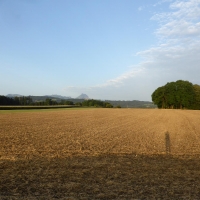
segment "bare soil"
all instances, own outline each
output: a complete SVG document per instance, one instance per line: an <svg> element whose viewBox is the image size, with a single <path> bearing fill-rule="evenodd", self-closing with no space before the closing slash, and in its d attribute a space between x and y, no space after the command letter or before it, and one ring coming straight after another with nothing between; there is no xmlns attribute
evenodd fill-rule
<svg viewBox="0 0 200 200"><path fill-rule="evenodd" d="M160 199L200 199L200 111L178 110L138 109L90 109L88 110L63 110L31 112L22 112L16 113L8 112L0 113L0 199ZM167 140L166 133L169 135Z"/></svg>

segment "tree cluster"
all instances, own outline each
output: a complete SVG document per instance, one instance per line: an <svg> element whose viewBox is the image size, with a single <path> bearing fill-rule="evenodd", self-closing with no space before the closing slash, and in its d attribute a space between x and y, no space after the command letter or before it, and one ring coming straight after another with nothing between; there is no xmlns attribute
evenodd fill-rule
<svg viewBox="0 0 200 200"><path fill-rule="evenodd" d="M43 101L37 101L33 102L31 98L28 96L29 97L22 96L24 97L17 97L11 98L4 96L0 96L0 105L23 105L40 106L57 105L71 105L82 106L93 107L97 107L112 108L113 106L111 103L105 102L98 100L86 100L81 103L82 102L78 102L74 103L73 101L67 100L62 100L59 102L50 98L48 98Z"/></svg>
<svg viewBox="0 0 200 200"><path fill-rule="evenodd" d="M20 105L19 102L19 101L14 100L16 99L9 98L5 96L0 95L0 105Z"/></svg>
<svg viewBox="0 0 200 200"><path fill-rule="evenodd" d="M29 97L22 96L24 97L19 97L11 98L4 96L0 95L0 105L31 105L32 103L32 99L28 96Z"/></svg>
<svg viewBox="0 0 200 200"><path fill-rule="evenodd" d="M158 108L162 108L181 109L200 109L200 86L198 85L193 85L191 82L187 81L179 80L175 82L170 82L163 86L157 88L152 94L152 100L154 104L158 106Z"/></svg>
<svg viewBox="0 0 200 200"><path fill-rule="evenodd" d="M95 100L91 99L92 100L86 100L82 102L82 106L94 107L98 107L111 108L113 107L113 105L107 102L104 102L99 100Z"/></svg>
<svg viewBox="0 0 200 200"><path fill-rule="evenodd" d="M51 105L74 105L73 102L69 101L61 101L59 104L58 102L53 100L49 98L48 98L43 101L35 101L34 103L30 96L26 96L10 98L5 96L0 96L0 105L30 105L34 106L34 105L38 106L42 105L40 106Z"/></svg>

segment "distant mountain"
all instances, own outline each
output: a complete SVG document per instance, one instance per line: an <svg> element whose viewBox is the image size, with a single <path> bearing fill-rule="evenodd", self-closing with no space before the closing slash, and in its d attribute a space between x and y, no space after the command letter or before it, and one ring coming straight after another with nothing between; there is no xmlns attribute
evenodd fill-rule
<svg viewBox="0 0 200 200"><path fill-rule="evenodd" d="M52 97L62 99L71 99L71 97L70 96L66 97L68 96L57 95L53 94L55 95L44 95L47 97Z"/></svg>
<svg viewBox="0 0 200 200"><path fill-rule="evenodd" d="M5 96L11 98L18 97L22 97L24 95L16 94L9 94Z"/></svg>
<svg viewBox="0 0 200 200"><path fill-rule="evenodd" d="M45 101L47 99L51 99L55 101L60 102L62 100L69 100L73 99L70 97L58 95L45 95L43 96L30 96L33 101L33 102L38 101Z"/></svg>
<svg viewBox="0 0 200 200"><path fill-rule="evenodd" d="M89 98L86 94L82 94L75 99L89 99Z"/></svg>
<svg viewBox="0 0 200 200"><path fill-rule="evenodd" d="M157 106L152 103L153 102L145 101L140 101L136 100L130 101L120 101L108 100L104 100L107 102L111 104L115 107L118 105L119 105L123 108L157 108Z"/></svg>
<svg viewBox="0 0 200 200"><path fill-rule="evenodd" d="M29 95L32 99L34 101L43 101L47 99L47 98L57 100L55 101L67 100L72 98L70 97L58 95L49 95L39 96L35 96ZM22 97L27 95L13 94L9 94L5 96L11 98L18 97Z"/></svg>

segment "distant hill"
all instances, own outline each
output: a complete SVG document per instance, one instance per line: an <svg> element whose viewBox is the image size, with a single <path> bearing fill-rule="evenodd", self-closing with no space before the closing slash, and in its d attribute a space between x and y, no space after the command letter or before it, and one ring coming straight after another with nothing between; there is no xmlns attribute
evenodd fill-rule
<svg viewBox="0 0 200 200"><path fill-rule="evenodd" d="M71 99L71 97L70 96L66 97L68 96L56 95L45 95L46 97L50 97L51 98L52 97L62 99Z"/></svg>
<svg viewBox="0 0 200 200"><path fill-rule="evenodd" d="M29 95L30 97L33 101L33 102L38 101L45 101L47 98L52 99L59 102L62 100L67 100L72 98L70 97L58 95L49 95L39 96L35 96ZM18 97L22 97L25 95L15 94L9 94L5 96L11 98Z"/></svg>
<svg viewBox="0 0 200 200"><path fill-rule="evenodd" d="M18 97L22 97L24 95L16 94L9 94L5 96L11 98Z"/></svg>
<svg viewBox="0 0 200 200"><path fill-rule="evenodd" d="M108 100L104 100L107 102L111 104L115 107L118 105L119 105L123 108L157 108L157 106L152 103L153 102L145 101L140 101L136 100L130 101L118 101Z"/></svg>
<svg viewBox="0 0 200 200"><path fill-rule="evenodd" d="M58 102L62 101L61 100L60 98L56 98L51 96L46 95L44 96L30 96L33 101L34 102L45 101L46 99L50 99L54 100Z"/></svg>
<svg viewBox="0 0 200 200"><path fill-rule="evenodd" d="M82 94L75 99L86 99L86 100L90 98L85 94Z"/></svg>

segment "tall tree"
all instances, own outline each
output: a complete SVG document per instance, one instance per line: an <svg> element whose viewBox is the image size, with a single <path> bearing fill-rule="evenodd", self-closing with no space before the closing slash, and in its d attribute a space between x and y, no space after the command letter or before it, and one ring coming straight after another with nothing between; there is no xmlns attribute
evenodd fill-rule
<svg viewBox="0 0 200 200"><path fill-rule="evenodd" d="M164 86L158 88L153 92L152 96L152 100L154 103L155 104L159 107L157 108L166 108L166 99L165 90Z"/></svg>
<svg viewBox="0 0 200 200"><path fill-rule="evenodd" d="M195 90L193 84L188 81L179 80L175 82L170 82L163 86L158 88L153 92L152 96L152 100L158 107L159 108L177 108L175 109L181 108L179 109L185 108L189 109L194 107L195 101ZM200 91L197 89L197 85L196 87L196 91Z"/></svg>
<svg viewBox="0 0 200 200"><path fill-rule="evenodd" d="M194 110L195 109L200 109L200 85L194 84L196 85L193 85L195 93L193 105Z"/></svg>

